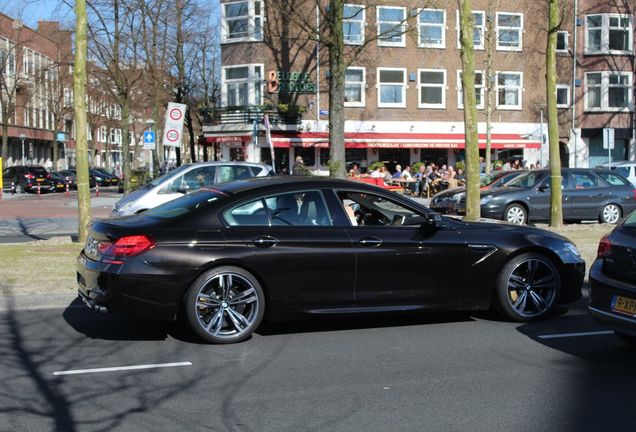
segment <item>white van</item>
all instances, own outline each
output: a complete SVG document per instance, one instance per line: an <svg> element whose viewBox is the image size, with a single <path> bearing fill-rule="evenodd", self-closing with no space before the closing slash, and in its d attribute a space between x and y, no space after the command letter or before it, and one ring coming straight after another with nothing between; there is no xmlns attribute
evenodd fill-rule
<svg viewBox="0 0 636 432"><path fill-rule="evenodd" d="M123 197L115 204L110 216L115 217L127 216L139 213L180 197L189 192L208 187L212 187L216 184L248 178L274 175L271 166L265 164L242 162L204 162L184 165L152 180L138 189Z"/></svg>

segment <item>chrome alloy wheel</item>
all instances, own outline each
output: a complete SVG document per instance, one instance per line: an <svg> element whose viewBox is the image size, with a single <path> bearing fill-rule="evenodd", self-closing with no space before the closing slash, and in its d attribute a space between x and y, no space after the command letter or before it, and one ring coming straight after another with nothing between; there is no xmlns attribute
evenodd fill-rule
<svg viewBox="0 0 636 432"><path fill-rule="evenodd" d="M506 210L506 220L511 223L519 225L525 224L526 220L526 214L525 210L521 207L517 205L513 205Z"/></svg>
<svg viewBox="0 0 636 432"><path fill-rule="evenodd" d="M195 315L202 330L215 338L222 339L226 338L237 339L243 335L253 331L255 321L259 318L259 309L261 305L255 287L248 279L238 273L224 272L213 276L203 283L196 296Z"/></svg>
<svg viewBox="0 0 636 432"><path fill-rule="evenodd" d="M520 262L513 268L508 277L507 282L507 290L509 303L516 313L525 318L531 318L545 314L555 301L558 284L559 283L553 267L538 259L533 258L529 258Z"/></svg>
<svg viewBox="0 0 636 432"><path fill-rule="evenodd" d="M621 216L621 210L617 205L613 204L608 204L603 208L601 218L604 223L612 224L616 224L619 220Z"/></svg>

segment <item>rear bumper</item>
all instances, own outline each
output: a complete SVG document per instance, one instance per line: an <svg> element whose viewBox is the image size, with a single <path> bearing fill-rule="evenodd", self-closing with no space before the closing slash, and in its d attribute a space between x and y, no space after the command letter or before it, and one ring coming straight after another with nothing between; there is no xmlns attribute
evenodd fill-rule
<svg viewBox="0 0 636 432"><path fill-rule="evenodd" d="M588 310L592 318L598 322L614 330L631 335L636 336L636 317L620 314L612 311L611 306L612 299L616 295L636 299L636 286L610 278L602 273L602 260L597 259L590 269L590 298Z"/></svg>

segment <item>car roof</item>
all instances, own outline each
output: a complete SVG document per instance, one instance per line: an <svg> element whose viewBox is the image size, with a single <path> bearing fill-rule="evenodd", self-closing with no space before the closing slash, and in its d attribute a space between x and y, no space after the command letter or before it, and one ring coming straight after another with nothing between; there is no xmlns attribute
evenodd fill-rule
<svg viewBox="0 0 636 432"><path fill-rule="evenodd" d="M327 188L340 187L354 187L372 191L377 191L378 187L367 183L344 179L338 179L330 177L312 176L301 176L279 175L281 176L259 177L254 177L242 180L215 185L214 188L228 194L235 194L250 190L257 190L266 189L284 186L293 186Z"/></svg>

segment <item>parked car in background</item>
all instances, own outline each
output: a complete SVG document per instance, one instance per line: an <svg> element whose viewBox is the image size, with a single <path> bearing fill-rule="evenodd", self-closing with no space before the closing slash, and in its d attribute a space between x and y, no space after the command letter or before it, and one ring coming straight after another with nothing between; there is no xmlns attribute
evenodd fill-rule
<svg viewBox="0 0 636 432"><path fill-rule="evenodd" d="M613 164L610 169L620 174L627 179L636 187L636 162L632 161L628 161L626 162L622 162L617 164Z"/></svg>
<svg viewBox="0 0 636 432"><path fill-rule="evenodd" d="M465 197L466 187L459 187L445 190L436 194L432 197L429 205L431 209L443 214L452 214L457 212L458 205ZM525 170L514 170L510 171L496 171L480 179L480 190L483 191L494 189L503 186L509 181L526 172Z"/></svg>
<svg viewBox="0 0 636 432"><path fill-rule="evenodd" d="M59 172L66 176L70 184L70 188L76 190L77 188L77 174L75 169L70 169L66 170L63 170ZM89 186L90 188L94 188L96 184L96 180L93 176L89 174Z"/></svg>
<svg viewBox="0 0 636 432"><path fill-rule="evenodd" d="M55 188L48 172L44 167L38 166L12 166L4 169L2 173L3 179L3 189L12 190L16 193L32 192L36 192L39 186L40 192L46 192Z"/></svg>
<svg viewBox="0 0 636 432"><path fill-rule="evenodd" d="M67 181L67 176L62 173L58 171L54 171L50 172L50 177L54 185L54 190L57 192L62 192L66 191L66 187L68 180ZM69 190L70 188L70 182L69 184Z"/></svg>
<svg viewBox="0 0 636 432"><path fill-rule="evenodd" d="M590 291L589 310L592 317L597 321L613 329L620 338L636 346L636 211L626 218L611 232L600 240L598 248L597 258L591 267L589 275L590 285Z"/></svg>
<svg viewBox="0 0 636 432"><path fill-rule="evenodd" d="M613 171L605 170L565 168L562 171L563 218L567 221L596 220L605 223L615 224L624 216L636 209L636 191L631 183L621 175ZM550 174L548 170L538 170L527 172L513 179L502 187L480 193L481 217L499 219L518 224L525 224L529 221L550 220ZM457 213L461 214L465 213L465 197L463 197L457 206Z"/></svg>
<svg viewBox="0 0 636 432"><path fill-rule="evenodd" d="M237 162L200 162L202 163L187 164L170 171L163 175L152 180L119 200L115 205L111 214L112 217L126 216L142 212L202 188L211 188L220 183L249 178L274 175L271 166L259 163Z"/></svg>
<svg viewBox="0 0 636 432"><path fill-rule="evenodd" d="M365 183L320 177L279 176L231 182L200 190L134 216L96 220L91 224L87 241L77 260L79 295L88 306L101 312L131 313L139 317L170 320L180 313L196 335L211 343L231 343L245 340L256 330L265 314L272 320L285 320L304 313L310 315L463 310L484 310L493 307L509 320L530 321L545 317L556 305L573 303L579 299L586 265L575 245L558 234L531 227L519 227L498 223L470 223L446 218L404 196Z"/></svg>

